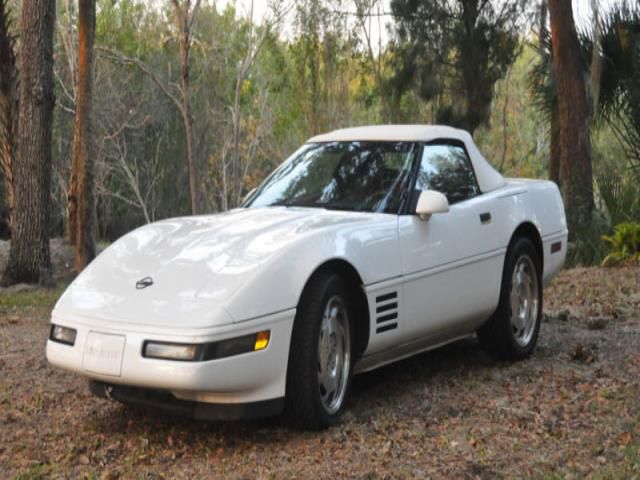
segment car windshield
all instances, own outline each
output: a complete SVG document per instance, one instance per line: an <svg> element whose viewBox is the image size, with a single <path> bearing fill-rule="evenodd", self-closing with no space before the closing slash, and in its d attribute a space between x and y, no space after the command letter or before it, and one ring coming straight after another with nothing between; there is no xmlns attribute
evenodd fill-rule
<svg viewBox="0 0 640 480"><path fill-rule="evenodd" d="M318 144L306 144L286 161L265 181L248 202L246 206L251 207L276 206L296 206L367 212L397 213L399 208L416 149L414 143L404 142L334 142Z"/></svg>

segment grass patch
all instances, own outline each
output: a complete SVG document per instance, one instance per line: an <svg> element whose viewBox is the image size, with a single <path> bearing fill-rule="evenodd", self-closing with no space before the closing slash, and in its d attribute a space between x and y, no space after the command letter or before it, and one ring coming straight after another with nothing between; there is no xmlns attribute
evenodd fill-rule
<svg viewBox="0 0 640 480"><path fill-rule="evenodd" d="M60 283L54 288L40 288L12 293L3 292L0 296L0 312L2 312L18 308L33 307L37 307L51 309L68 285L66 282Z"/></svg>
<svg viewBox="0 0 640 480"><path fill-rule="evenodd" d="M14 478L14 480L37 480L44 479L48 478L47 470L43 464L37 464L39 465L34 465L18 473Z"/></svg>

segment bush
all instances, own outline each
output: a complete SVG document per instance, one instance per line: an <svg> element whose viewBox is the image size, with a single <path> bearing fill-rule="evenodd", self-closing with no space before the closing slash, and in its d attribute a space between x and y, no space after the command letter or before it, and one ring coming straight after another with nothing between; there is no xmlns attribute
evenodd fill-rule
<svg viewBox="0 0 640 480"><path fill-rule="evenodd" d="M607 171L598 176L596 182L598 189L599 196L603 203L609 215L612 225L617 225L622 223L631 221L638 216L640 208L640 194L637 188L637 182L630 173L622 174L612 171Z"/></svg>
<svg viewBox="0 0 640 480"><path fill-rule="evenodd" d="M573 241L569 242L568 246L566 263L567 267L599 265L608 252L608 247L606 242L603 238L605 235L611 233L611 225L607 217L603 212L596 210L593 214L592 220L581 227L575 233Z"/></svg>
<svg viewBox="0 0 640 480"><path fill-rule="evenodd" d="M611 252L606 256L602 262L603 266L607 266L621 264L632 263L640 261L640 223L625 222L617 225L614 229L613 235L609 236L606 235L601 238L611 245Z"/></svg>

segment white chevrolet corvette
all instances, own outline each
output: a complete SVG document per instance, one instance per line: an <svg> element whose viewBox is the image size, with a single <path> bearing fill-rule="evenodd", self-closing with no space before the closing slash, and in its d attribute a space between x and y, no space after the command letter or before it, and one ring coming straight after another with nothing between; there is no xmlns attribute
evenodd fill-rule
<svg viewBox="0 0 640 480"><path fill-rule="evenodd" d="M540 328L543 288L565 263L567 229L561 196L554 182L504 179L481 155L467 132L447 127L400 125L344 129L311 138L248 196L243 207L221 214L169 219L146 225L124 236L98 256L65 291L53 310L46 357L54 365L88 376L92 392L130 404L146 405L203 418L226 419L277 414L284 409L299 426L318 429L335 423L344 408L353 375L476 333L486 350L502 359L520 360L533 352Z"/></svg>

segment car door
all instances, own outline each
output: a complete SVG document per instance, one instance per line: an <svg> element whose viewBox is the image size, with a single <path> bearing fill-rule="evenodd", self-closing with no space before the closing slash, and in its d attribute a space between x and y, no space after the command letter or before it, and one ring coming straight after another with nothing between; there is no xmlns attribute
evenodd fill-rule
<svg viewBox="0 0 640 480"><path fill-rule="evenodd" d="M434 190L444 193L450 204L450 212L433 215L426 221L411 213L399 217L399 240L402 254L403 298L406 339L416 339L428 336L448 338L473 331L490 315L495 307L499 290L504 250L496 233L494 197L484 195L480 192L467 151L462 142L450 140L427 143L423 147L415 177L413 208L421 191Z"/></svg>

